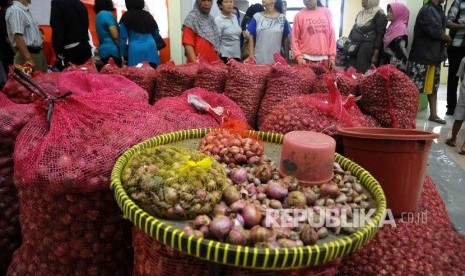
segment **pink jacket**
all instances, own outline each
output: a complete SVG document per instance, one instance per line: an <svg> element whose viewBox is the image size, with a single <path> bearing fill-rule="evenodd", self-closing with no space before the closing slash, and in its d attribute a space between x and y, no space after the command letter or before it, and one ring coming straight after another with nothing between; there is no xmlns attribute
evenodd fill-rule
<svg viewBox="0 0 465 276"><path fill-rule="evenodd" d="M294 18L292 34L292 46L293 54L295 59L301 58L303 54L324 56L328 56L330 60L334 60L336 55L336 44L335 33L332 20L332 16L330 10L320 6L317 10L309 10L305 8L298 12Z"/></svg>

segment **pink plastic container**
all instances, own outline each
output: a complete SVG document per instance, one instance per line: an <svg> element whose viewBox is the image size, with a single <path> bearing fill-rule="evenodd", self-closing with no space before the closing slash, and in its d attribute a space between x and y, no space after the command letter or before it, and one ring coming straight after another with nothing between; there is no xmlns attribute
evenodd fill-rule
<svg viewBox="0 0 465 276"><path fill-rule="evenodd" d="M325 134L309 131L293 131L284 135L279 171L283 176L291 175L296 177L302 186L310 186L319 185L329 181L333 178L334 174L333 169L334 158L336 143L333 138Z"/></svg>

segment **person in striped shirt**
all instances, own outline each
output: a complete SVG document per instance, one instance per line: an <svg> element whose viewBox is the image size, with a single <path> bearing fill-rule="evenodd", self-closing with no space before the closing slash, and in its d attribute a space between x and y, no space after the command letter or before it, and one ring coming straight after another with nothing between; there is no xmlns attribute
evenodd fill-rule
<svg viewBox="0 0 465 276"><path fill-rule="evenodd" d="M32 66L33 70L39 70L43 72L47 72L47 63L41 46L43 41L42 36L37 25L33 19L31 12L28 7L32 0L15 0L11 6L6 11L6 15L5 15L7 27L8 37L11 44L15 51L14 64L24 64L28 63Z"/></svg>

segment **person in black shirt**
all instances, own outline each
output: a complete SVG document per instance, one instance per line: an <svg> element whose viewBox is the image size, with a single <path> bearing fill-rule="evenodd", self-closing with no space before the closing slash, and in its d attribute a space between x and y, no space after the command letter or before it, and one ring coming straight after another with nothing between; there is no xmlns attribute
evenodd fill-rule
<svg viewBox="0 0 465 276"><path fill-rule="evenodd" d="M441 62L447 58L446 45L452 41L450 36L445 32L447 19L441 5L446 0L429 0L419 11L415 21L412 46L410 51L407 71L420 93L423 93L427 95L429 106L429 121L435 122L441 124L446 124L445 120L440 118L437 113L437 94L439 87L441 67Z"/></svg>
<svg viewBox="0 0 465 276"><path fill-rule="evenodd" d="M52 39L53 47L57 57L57 63L54 65L61 70L65 68L68 64L70 62L76 65L81 65L91 58L92 54L89 42L89 33L88 35L89 22L87 9L81 1L77 0L51 0L51 8L50 23L52 30Z"/></svg>

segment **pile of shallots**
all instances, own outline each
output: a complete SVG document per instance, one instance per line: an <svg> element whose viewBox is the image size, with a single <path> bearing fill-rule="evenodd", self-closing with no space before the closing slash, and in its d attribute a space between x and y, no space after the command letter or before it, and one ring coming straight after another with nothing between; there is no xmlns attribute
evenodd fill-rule
<svg viewBox="0 0 465 276"><path fill-rule="evenodd" d="M216 205L211 213L197 216L183 231L196 237L212 238L217 240L235 245L243 245L272 248L291 247L316 244L319 239L324 239L331 233L338 236L342 231L348 234L356 232L356 228L345 225L340 221L351 222L355 210L373 208L371 196L351 173L342 169L338 163L334 163L334 178L330 181L319 186L307 187L300 186L295 176L281 176L277 168L277 164L260 150L261 154L249 155L247 150L243 159L242 135L236 133L231 134L228 130L224 129L205 136L201 143L201 149L210 149L204 153L215 155L216 159L222 162L228 176L228 185L223 192L222 201ZM261 145L259 141L249 138L245 138Z"/></svg>

